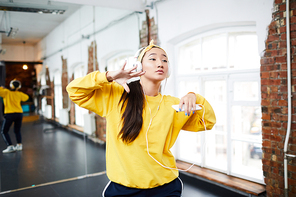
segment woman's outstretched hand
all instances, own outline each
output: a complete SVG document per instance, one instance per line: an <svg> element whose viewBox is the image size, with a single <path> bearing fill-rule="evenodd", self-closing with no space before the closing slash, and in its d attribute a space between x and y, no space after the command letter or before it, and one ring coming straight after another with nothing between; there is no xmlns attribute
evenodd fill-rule
<svg viewBox="0 0 296 197"><path fill-rule="evenodd" d="M128 88L127 82L128 80L134 77L138 77L144 75L145 73L145 71L132 72L138 67L136 66L132 68L124 70L127 63L127 61L125 61L125 62L121 69L114 71L108 71L106 75L108 81L113 81L113 80L122 86L123 86L127 93L131 92L130 91L129 86Z"/></svg>
<svg viewBox="0 0 296 197"><path fill-rule="evenodd" d="M184 109L185 115L190 115L190 114L192 110L193 114L196 109L196 94L192 93L188 93L188 94L182 97L179 104L179 109L183 109L182 108L184 104Z"/></svg>

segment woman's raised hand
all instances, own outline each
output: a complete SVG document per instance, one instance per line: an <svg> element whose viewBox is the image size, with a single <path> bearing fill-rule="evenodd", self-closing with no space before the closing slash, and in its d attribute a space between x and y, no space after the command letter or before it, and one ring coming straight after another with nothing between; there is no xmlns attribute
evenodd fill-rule
<svg viewBox="0 0 296 197"><path fill-rule="evenodd" d="M183 109L182 108L184 104L184 109L185 115L190 115L190 114L192 110L193 114L196 109L196 94L192 93L188 93L188 94L182 97L179 104L179 109Z"/></svg>
<svg viewBox="0 0 296 197"><path fill-rule="evenodd" d="M108 81L113 81L113 80L122 86L123 86L127 93L131 92L130 91L129 86L128 88L127 82L128 80L134 77L138 77L144 75L145 73L145 71L141 71L135 72L134 71L137 67L138 66L133 66L135 67L129 69L125 69L125 67L127 63L127 61L125 61L125 62L121 69L114 71L108 71L106 75Z"/></svg>

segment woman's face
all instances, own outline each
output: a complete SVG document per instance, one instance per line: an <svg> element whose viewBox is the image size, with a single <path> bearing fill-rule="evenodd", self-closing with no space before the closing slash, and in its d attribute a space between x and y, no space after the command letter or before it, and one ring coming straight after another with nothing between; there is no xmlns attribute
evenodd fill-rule
<svg viewBox="0 0 296 197"><path fill-rule="evenodd" d="M152 48L152 49L146 52L143 58L142 63L143 71L147 71L146 72L142 77L144 77L150 80L156 81L160 81L164 80L167 76L168 72L168 59L166 54L162 49L156 48Z"/></svg>

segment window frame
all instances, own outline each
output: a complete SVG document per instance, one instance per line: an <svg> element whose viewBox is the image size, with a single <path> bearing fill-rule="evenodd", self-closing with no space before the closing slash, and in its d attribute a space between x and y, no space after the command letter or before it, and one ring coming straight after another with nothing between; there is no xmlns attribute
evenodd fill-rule
<svg viewBox="0 0 296 197"><path fill-rule="evenodd" d="M47 104L47 102L46 97L41 98L43 97L41 97L40 106L41 104L41 113L44 114L45 114L45 108ZM45 72L43 73L41 73L40 76L40 83L41 87L46 85L46 76Z"/></svg>
<svg viewBox="0 0 296 197"><path fill-rule="evenodd" d="M89 112L85 109L77 105L74 105L75 117L75 123L77 126L84 127L84 119L83 115ZM82 64L80 64L73 67L73 73L74 79L78 79L77 78L85 76L85 66ZM76 76L75 72L76 73L79 68L82 72L80 74L82 75ZM78 112L80 113L77 113Z"/></svg>
<svg viewBox="0 0 296 197"><path fill-rule="evenodd" d="M123 64L118 67L119 68L110 69L109 62L115 59L121 58L120 57L124 57L126 58L122 58L121 59L116 61L118 61L118 63L123 60L125 59L129 59L128 60L126 67L125 67L126 69L131 67L131 63L133 63L130 61L134 61L132 59L134 56L135 55L131 53L133 52L127 51L124 51L117 53L111 56L105 60L105 71L113 71L114 69L117 70L115 69L120 69Z"/></svg>
<svg viewBox="0 0 296 197"><path fill-rule="evenodd" d="M261 85L260 80L260 67L256 68L246 69L241 69L229 68L228 64L225 70L221 69L211 70L201 70L197 72L193 73L185 74L178 72L177 64L175 68L176 71L174 77L174 90L175 94L179 96L179 83L182 81L199 81L199 86L200 92L204 94L205 82L213 80L225 80L226 84L226 99L227 115L226 119L227 121L226 126L227 148L226 152L227 160L227 169L224 171L220 169L216 169L212 167L206 165L204 156L206 147L202 145L205 141L205 132L201 132L201 157L201 161L198 165L222 172L231 175L260 183L264 183L263 172L262 173L262 179L258 179L253 177L250 177L232 172L232 142L239 139L233 139L231 135L231 128L232 106L237 105L245 106L244 104L248 103L248 106L261 106L261 94L260 90ZM224 33L227 33L227 39L229 34L243 33L248 34L248 33L256 35L256 26L245 26L243 27L230 27L215 29L209 31L203 32L197 35L184 40L176 45L174 50L176 55L175 56L175 62L179 62L180 47L195 41L204 37L211 36ZM233 101L233 84L238 81L256 81L258 84L258 100L254 101ZM179 150L180 144L179 139L178 139L174 148L175 152L176 158L182 160L181 154ZM228 43L227 45L227 62L229 58L228 50L229 52ZM185 161L194 163L191 161L185 160Z"/></svg>
<svg viewBox="0 0 296 197"><path fill-rule="evenodd" d="M62 80L61 78L62 74L60 70L56 70L54 73L54 97L55 113L55 117L58 118L59 118L59 110L62 109L62 106L59 106L63 103L62 98ZM58 94L58 90L59 92L61 94ZM57 83L58 82L60 83Z"/></svg>

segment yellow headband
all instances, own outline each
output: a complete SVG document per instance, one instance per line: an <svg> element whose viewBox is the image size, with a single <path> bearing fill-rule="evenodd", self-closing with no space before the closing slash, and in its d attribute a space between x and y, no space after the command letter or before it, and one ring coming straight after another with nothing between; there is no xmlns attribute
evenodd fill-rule
<svg viewBox="0 0 296 197"><path fill-rule="evenodd" d="M143 57L147 51L148 51L154 47L156 47L162 49L165 53L165 50L160 47L156 45L153 44L154 40L152 39L147 47L143 49L139 55L137 60L140 62L142 61Z"/></svg>

